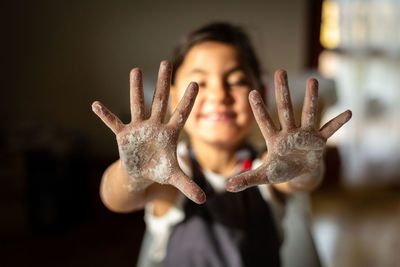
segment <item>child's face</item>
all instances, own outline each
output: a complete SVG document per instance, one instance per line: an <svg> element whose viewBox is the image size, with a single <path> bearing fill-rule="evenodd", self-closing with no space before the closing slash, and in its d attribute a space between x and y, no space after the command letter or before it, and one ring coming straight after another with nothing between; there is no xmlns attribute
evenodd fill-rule
<svg viewBox="0 0 400 267"><path fill-rule="evenodd" d="M227 147L233 147L242 142L249 131L253 120L253 115L248 101L248 97L251 82L249 75L245 73L243 66L240 61L236 48L226 44L218 42L204 42L192 47L186 55L182 64L176 72L175 83L171 90L171 100L172 110L174 110L183 95L186 88L191 81L196 81L199 85L199 92L190 115L185 125L185 129L192 141L196 141L205 142L209 144Z"/></svg>

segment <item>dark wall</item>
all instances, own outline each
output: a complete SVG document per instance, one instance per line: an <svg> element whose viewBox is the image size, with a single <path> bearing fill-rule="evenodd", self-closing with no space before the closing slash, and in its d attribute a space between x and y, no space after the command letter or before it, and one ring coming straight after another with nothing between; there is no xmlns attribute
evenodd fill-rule
<svg viewBox="0 0 400 267"><path fill-rule="evenodd" d="M0 111L1 117L0 132L0 247L5 256L0 259L0 266L134 266L144 227L141 212L125 215L115 214L105 209L99 198L98 189L102 172L118 156L114 136L92 112L90 105L95 100L100 100L125 121L129 121L129 93L128 76L130 68L141 67L145 76L145 95L151 98L159 62L169 57L173 45L182 34L202 24L216 20L228 20L245 26L249 31L266 72L283 67L292 71L300 71L306 64L305 55L308 0L262 1L192 1L10 1L1 4L2 57Z"/></svg>
<svg viewBox="0 0 400 267"><path fill-rule="evenodd" d="M306 13L307 1L284 0L286 1L221 1L215 2L191 1L21 1L6 4L4 22L5 27L4 50L4 92L1 112L7 115L7 123L1 126L7 130L11 127L32 127L32 123L39 123L81 132L88 137L91 150L101 154L117 153L112 135L92 114L90 104L97 99L102 101L116 113L128 120L128 74L130 69L137 66L144 70L147 94L151 95L158 65L162 59L169 58L173 45L182 34L204 23L215 20L228 20L244 25L252 36L260 58L266 70L272 71L281 67L298 72L305 64L305 34L308 17Z"/></svg>

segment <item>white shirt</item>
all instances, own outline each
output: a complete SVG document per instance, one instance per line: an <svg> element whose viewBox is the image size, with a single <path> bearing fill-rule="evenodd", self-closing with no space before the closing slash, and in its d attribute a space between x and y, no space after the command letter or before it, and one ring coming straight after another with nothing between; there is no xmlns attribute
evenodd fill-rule
<svg viewBox="0 0 400 267"><path fill-rule="evenodd" d="M167 251L167 246L169 238L175 226L184 220L185 216L183 209L183 205L185 198L184 194L179 193L175 203L163 216L155 216L153 213L153 205L150 203L146 205L144 218L146 225L146 230L144 236L137 266L140 267L162 267ZM285 224L290 226L290 223L294 225L294 228L303 228L309 224L299 221L299 216L290 220L287 215L284 219L285 207L281 203L273 199L270 193L269 185L259 185L258 187L262 196L268 203L271 209L278 232L283 239L283 232L285 232L285 242L283 243L281 255L288 255L292 256L297 250L297 246L292 247L289 238L286 233L291 232L287 229L283 229ZM192 173L190 164L188 146L184 143L179 143L177 149L178 164L188 177L192 177ZM226 191L225 186L227 179L223 176L208 170L202 169L204 176L216 192L222 192ZM294 215L305 215L300 211L304 209L298 207L303 201L301 195L297 195L288 200L286 206L286 210L288 210L291 202L296 205L290 208ZM253 161L252 168L254 169L261 165L261 161L257 159ZM307 246L303 239L300 246ZM304 254L295 258L304 258ZM283 266L285 266L285 260L282 258ZM304 222L304 216L300 216L302 220ZM317 266L319 265L307 265L301 266Z"/></svg>

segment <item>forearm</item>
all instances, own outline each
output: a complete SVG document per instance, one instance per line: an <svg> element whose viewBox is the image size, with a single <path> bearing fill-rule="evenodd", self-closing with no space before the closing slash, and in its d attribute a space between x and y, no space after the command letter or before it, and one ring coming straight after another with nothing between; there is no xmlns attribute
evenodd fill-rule
<svg viewBox="0 0 400 267"><path fill-rule="evenodd" d="M287 194L297 192L310 192L314 190L319 186L322 181L325 169L325 165L322 159L317 168L309 173L298 176L287 182L277 184L273 184L274 188L283 193Z"/></svg>
<svg viewBox="0 0 400 267"><path fill-rule="evenodd" d="M122 167L119 160L110 165L106 170L103 175L100 187L100 194L102 201L106 207L112 211L117 212L124 213L142 209L146 203L147 198L146 195L146 188L136 188L131 179L125 172Z"/></svg>

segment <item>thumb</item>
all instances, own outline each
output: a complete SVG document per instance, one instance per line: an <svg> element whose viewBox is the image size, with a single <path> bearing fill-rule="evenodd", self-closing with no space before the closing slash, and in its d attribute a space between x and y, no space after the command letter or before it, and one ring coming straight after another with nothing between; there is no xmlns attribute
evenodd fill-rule
<svg viewBox="0 0 400 267"><path fill-rule="evenodd" d="M175 187L179 190L187 197L193 201L198 204L203 204L206 200L206 196L203 190L191 179L180 170L179 169L169 180L169 184L173 185Z"/></svg>
<svg viewBox="0 0 400 267"><path fill-rule="evenodd" d="M248 188L256 185L269 183L268 180L266 173L267 173L264 167L260 166L259 168L245 172L236 176L235 176L227 181L226 185L226 189L231 192L237 192L242 191Z"/></svg>

